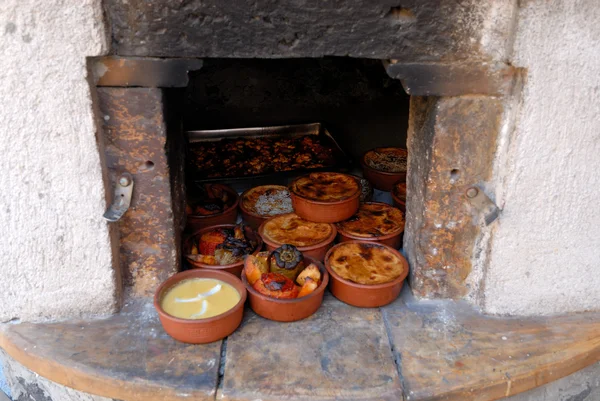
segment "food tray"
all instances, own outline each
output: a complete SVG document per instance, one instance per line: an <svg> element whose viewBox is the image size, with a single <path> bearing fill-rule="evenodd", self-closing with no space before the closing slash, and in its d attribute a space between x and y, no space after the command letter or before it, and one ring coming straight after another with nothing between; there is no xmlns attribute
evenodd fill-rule
<svg viewBox="0 0 600 401"><path fill-rule="evenodd" d="M313 171L347 171L352 163L328 131L321 123L312 123L310 124L264 127L187 131L189 143L188 162L188 168L187 175L190 181L197 183L210 182L226 182L234 187L241 187L235 184L251 181L253 186L261 183L280 184L285 185L296 176ZM309 168L300 168L284 171L238 176L209 177L201 171L194 162L194 151L200 144L204 145L208 142L217 142L228 139L243 138L287 138L300 137L303 136L315 136L320 144L332 151L332 161L321 167ZM222 155L223 160L228 156Z"/></svg>

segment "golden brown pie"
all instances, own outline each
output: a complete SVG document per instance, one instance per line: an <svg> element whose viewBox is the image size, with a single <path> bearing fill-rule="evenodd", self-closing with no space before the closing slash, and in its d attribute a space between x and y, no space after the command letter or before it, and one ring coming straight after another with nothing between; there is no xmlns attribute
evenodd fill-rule
<svg viewBox="0 0 600 401"><path fill-rule="evenodd" d="M384 203L374 203L366 203L362 204L356 214L349 219L337 224L338 229L342 232L353 236L366 238L381 237L387 235L401 232L404 228L404 220L402 212L396 208Z"/></svg>
<svg viewBox="0 0 600 401"><path fill-rule="evenodd" d="M407 160L408 154L405 149L392 147L383 147L379 148L376 148L367 152L364 157L364 162L370 167L376 170L391 173L401 173L407 171Z"/></svg>
<svg viewBox="0 0 600 401"><path fill-rule="evenodd" d="M303 198L315 201L326 202L333 202L340 201L351 198L361 192L360 185L354 177L345 174L329 172L320 172L318 173L312 173L297 179L290 186L291 191L297 195Z"/></svg>
<svg viewBox="0 0 600 401"><path fill-rule="evenodd" d="M300 247L315 245L324 241L332 235L334 231L333 225L326 223L318 223L307 221L293 213L289 213L272 218L265 222L262 233L263 237L273 242L280 244L288 244Z"/></svg>
<svg viewBox="0 0 600 401"><path fill-rule="evenodd" d="M331 269L339 276L344 279L360 284L370 285L387 283L392 281L399 277L403 272L405 267L403 262L393 251L386 247L377 243L359 242L345 242L337 245L330 254L328 259Z"/></svg>

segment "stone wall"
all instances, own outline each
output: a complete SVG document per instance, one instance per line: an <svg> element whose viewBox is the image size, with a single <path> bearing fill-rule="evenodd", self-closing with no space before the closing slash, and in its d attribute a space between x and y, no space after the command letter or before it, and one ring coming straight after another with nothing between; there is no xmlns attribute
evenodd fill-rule
<svg viewBox="0 0 600 401"><path fill-rule="evenodd" d="M505 143L504 158L499 163L497 201L503 212L492 235L488 265L484 273L483 305L486 312L501 314L545 314L596 309L600 307L600 275L598 271L600 260L600 211L598 204L600 180L600 8L595 0L572 1L567 0L530 0L521 2L517 35L512 61L513 65L528 69L515 129L502 139Z"/></svg>
<svg viewBox="0 0 600 401"><path fill-rule="evenodd" d="M60 318L88 314L104 314L114 311L119 285L113 266L114 255L109 227L102 218L107 201L92 98L88 77L86 57L107 54L108 43L100 0L64 1L5 0L0 3L0 48L3 54L0 60L0 150L0 187L2 191L0 209L0 322L13 319L28 320L46 318Z"/></svg>

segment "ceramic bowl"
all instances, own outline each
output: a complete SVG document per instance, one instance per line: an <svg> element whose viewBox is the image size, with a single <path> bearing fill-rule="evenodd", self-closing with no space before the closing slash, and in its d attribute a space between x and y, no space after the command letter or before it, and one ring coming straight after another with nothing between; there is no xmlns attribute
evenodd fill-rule
<svg viewBox="0 0 600 401"><path fill-rule="evenodd" d="M268 190L272 189L280 191L288 191L287 187L279 185L263 185L261 186L257 186L245 191L240 197L239 206L242 217L245 223L255 230L257 230L263 222L274 216L266 216L258 214L256 211L249 208L247 206L248 201L246 200L251 194L256 192L263 193Z"/></svg>
<svg viewBox="0 0 600 401"><path fill-rule="evenodd" d="M361 165L363 169L363 177L367 179L376 189L387 192L391 191L394 184L400 181L405 182L407 172L388 172L375 169L369 166L366 162L366 157L369 152L379 149L388 149L386 148L375 148L365 153L361 159ZM393 148L407 156L408 155L406 150L401 148Z"/></svg>
<svg viewBox="0 0 600 401"><path fill-rule="evenodd" d="M210 343L225 338L237 329L242 321L245 303L247 296L246 288L240 280L232 274L222 271L204 269L200 270L195 269L175 274L161 284L154 294L154 306L158 313L160 321L165 331L176 340L187 343L198 344ZM162 298L167 291L180 282L192 278L208 278L221 280L233 286L240 293L240 300L233 308L220 315L205 319L184 319L175 317L165 312L161 306Z"/></svg>
<svg viewBox="0 0 600 401"><path fill-rule="evenodd" d="M399 296L404 281L408 274L409 270L408 262L396 249L382 245L387 248L399 257L404 266L402 274L397 278L387 283L381 284L369 285L359 284L342 278L333 271L329 263L329 257L335 247L328 252L325 258L325 266L330 276L330 290L334 296L343 302L353 306L368 308L378 307L386 305L394 301ZM351 241L359 243L361 241ZM336 247L342 245L338 244Z"/></svg>
<svg viewBox="0 0 600 401"><path fill-rule="evenodd" d="M290 186L290 194L294 211L298 215L304 219L309 221L323 223L336 223L347 219L353 215L357 210L360 204L361 191L359 182L357 182L358 186L358 190L347 198L337 201L318 201L301 196L294 192L293 188L294 182ZM336 173L335 174L345 175L346 174ZM354 179L354 176L348 176Z"/></svg>
<svg viewBox="0 0 600 401"><path fill-rule="evenodd" d="M394 206L401 210L404 213L406 213L406 182L401 181L394 184L392 191L392 197Z"/></svg>
<svg viewBox="0 0 600 401"><path fill-rule="evenodd" d="M333 245L333 243L337 235L337 231L335 225L331 224L332 232L328 238L323 241L313 245L307 246L297 246L297 249L304 255L315 259L322 262L327 252ZM266 221L259 227L258 232L268 251L273 251L284 244L273 241L264 235L264 228Z"/></svg>
<svg viewBox="0 0 600 401"><path fill-rule="evenodd" d="M345 231L343 226L339 222L336 226L338 233L338 241L341 242L351 241L372 242L380 243L396 249L400 248L402 244L404 225L397 230L389 234L377 237L369 237L359 236L347 231ZM366 202L365 205L372 204L380 204L392 208L392 206L381 202Z"/></svg>
<svg viewBox="0 0 600 401"><path fill-rule="evenodd" d="M198 262L186 256L190 254L190 250L192 246L192 241L196 241L205 233L218 228L228 228L232 229L236 226L233 224L224 224L207 227L198 230L186 238L183 245L183 252L186 257L186 260L195 268L209 269L228 272L240 278L244 263L243 260L230 265L212 265ZM251 253L256 254L262 250L263 242L260 236L253 230L249 233L257 243L255 250Z"/></svg>
<svg viewBox="0 0 600 401"><path fill-rule="evenodd" d="M239 196L235 190L228 186L221 184L206 184L209 185L213 185L218 186L229 194L234 200L233 204L220 213L206 216L200 215L188 214L186 215L187 227L187 231L194 232L206 227L225 224L235 224L237 220Z"/></svg>
<svg viewBox="0 0 600 401"><path fill-rule="evenodd" d="M312 315L318 310L322 303L325 289L329 282L329 275L327 271L320 262L310 257L304 256L305 267L312 263L319 267L322 275L322 281L318 288L308 295L300 298L292 299L278 299L269 297L258 292L248 283L245 274L242 274L242 281L248 292L248 297L250 306L255 313L267 319L283 322L291 322L304 319Z"/></svg>

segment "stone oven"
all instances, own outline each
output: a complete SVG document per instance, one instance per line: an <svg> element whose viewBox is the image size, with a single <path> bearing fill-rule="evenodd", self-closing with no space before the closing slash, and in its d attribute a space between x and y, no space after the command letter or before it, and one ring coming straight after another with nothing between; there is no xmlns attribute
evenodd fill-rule
<svg viewBox="0 0 600 401"><path fill-rule="evenodd" d="M8 355L43 377L78 390L122 400L199 398L258 399L269 381L252 370L253 358L239 339L200 349L171 344L155 333L148 301L160 283L182 268L182 243L189 178L186 169L187 131L321 122L330 129L336 140L355 162L365 150L382 145L406 146L409 152L404 250L410 265L409 287L396 308L355 312L358 342L329 343L328 338L344 331L349 312L333 303L312 344L333 356L314 362L332 381L322 388L299 371L295 377L307 392L280 382L269 390L276 399L374 399L375 386L383 399L494 399L522 392L567 375L598 361L597 337L600 277L595 272L600 255L595 242L600 224L594 203L598 177L598 60L598 10L591 2L497 0L318 1L94 0L40 4L10 0L0 8L0 45L8 51L0 64L0 94L4 98L0 121L8 131L0 140L2 150L0 184L13 192L0 205L0 223L3 227L0 294L0 345ZM350 367L338 362L340 344L359 347L374 340L375 357L363 369L380 373L371 381L335 374ZM26 377L23 367L8 372L14 377ZM542 316L574 312L590 313L547 318ZM531 318L491 317L486 315L517 315ZM245 357L248 365L236 364L236 357ZM135 358L140 350L153 358ZM358 384L339 390L349 380ZM434 354L446 349L443 361ZM249 320L249 330L261 328Z"/></svg>

